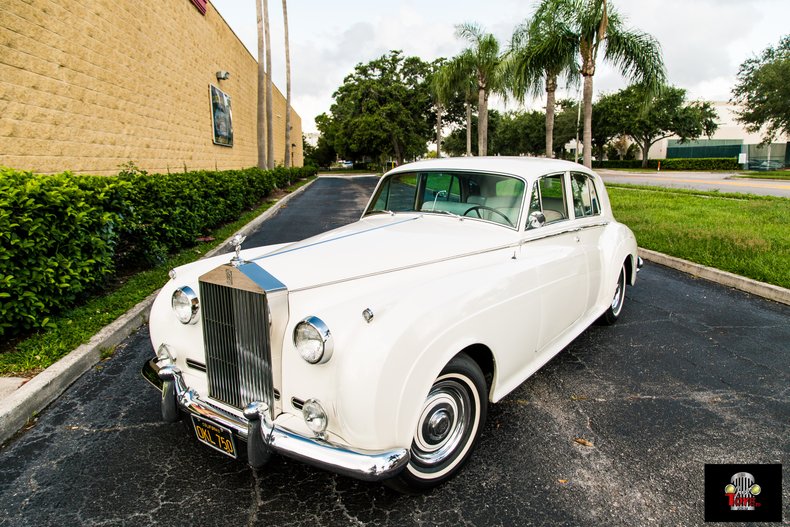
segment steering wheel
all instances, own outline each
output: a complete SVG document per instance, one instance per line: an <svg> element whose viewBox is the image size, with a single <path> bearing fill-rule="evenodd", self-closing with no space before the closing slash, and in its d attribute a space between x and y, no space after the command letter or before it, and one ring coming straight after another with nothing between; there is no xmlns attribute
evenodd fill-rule
<svg viewBox="0 0 790 527"><path fill-rule="evenodd" d="M463 216L467 216L470 212L475 211L478 217L482 219L482 215L480 214L480 210L486 210L494 213L502 217L506 222L506 223L512 227L514 227L514 225L506 215L498 210L484 205L475 205L463 213Z"/></svg>

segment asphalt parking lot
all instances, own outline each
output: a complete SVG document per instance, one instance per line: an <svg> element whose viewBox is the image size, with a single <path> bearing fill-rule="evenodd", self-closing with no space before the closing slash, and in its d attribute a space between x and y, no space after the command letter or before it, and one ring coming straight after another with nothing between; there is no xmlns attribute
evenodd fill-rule
<svg viewBox="0 0 790 527"><path fill-rule="evenodd" d="M379 484L362 483L277 457L258 473L199 444L185 425L160 423L158 393L139 376L140 366L152 354L146 326L130 337L111 358L97 365L40 415L33 426L0 449L0 526L82 525L303 526L380 525L622 525L702 525L704 463L784 463L784 519L790 519L790 484L787 467L790 435L790 308L647 263L635 287L628 289L623 316L614 327L591 327L551 362L497 405L492 405L480 445L464 471L443 487L417 497L399 495ZM261 238L270 244L297 238L355 219L375 180L321 179L266 223L245 245Z"/></svg>

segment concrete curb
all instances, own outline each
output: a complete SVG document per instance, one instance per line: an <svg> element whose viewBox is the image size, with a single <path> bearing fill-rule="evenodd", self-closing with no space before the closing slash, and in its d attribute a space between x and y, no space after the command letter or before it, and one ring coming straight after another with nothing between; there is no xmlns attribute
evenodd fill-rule
<svg viewBox="0 0 790 527"><path fill-rule="evenodd" d="M639 255L644 259L668 267L726 286L790 306L790 289L783 288L778 286L757 281L728 272L698 264L651 250L639 248Z"/></svg>
<svg viewBox="0 0 790 527"><path fill-rule="evenodd" d="M40 411L57 398L77 379L101 360L101 352L116 346L145 322L156 294L155 292L115 321L103 328L86 343L74 350L0 401L0 445L22 428L31 416Z"/></svg>
<svg viewBox="0 0 790 527"><path fill-rule="evenodd" d="M157 290L119 318L103 328L86 343L80 346L21 386L6 397L0 399L0 445L17 433L33 415L39 412L56 399L76 380L101 360L101 351L113 348L122 342L137 329L147 322L151 307L158 292ZM266 211L243 227L238 233L245 235L259 226L264 221L273 215L293 197L311 185L311 181L281 199ZM205 254L203 258L221 254L233 236Z"/></svg>

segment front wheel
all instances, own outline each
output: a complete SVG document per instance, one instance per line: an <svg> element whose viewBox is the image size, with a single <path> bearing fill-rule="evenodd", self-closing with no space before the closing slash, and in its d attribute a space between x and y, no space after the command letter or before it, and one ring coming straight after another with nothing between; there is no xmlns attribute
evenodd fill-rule
<svg viewBox="0 0 790 527"><path fill-rule="evenodd" d="M619 275L612 301L608 309L599 319L600 323L607 325L612 325L617 321L621 313L625 299L626 282L627 270L624 262Z"/></svg>
<svg viewBox="0 0 790 527"><path fill-rule="evenodd" d="M465 354L459 354L448 363L434 383L423 405L412 442L410 462L399 476L387 482L388 486L402 492L423 491L439 485L453 476L469 457L481 433L487 414L487 396L486 383L482 372L477 364Z"/></svg>

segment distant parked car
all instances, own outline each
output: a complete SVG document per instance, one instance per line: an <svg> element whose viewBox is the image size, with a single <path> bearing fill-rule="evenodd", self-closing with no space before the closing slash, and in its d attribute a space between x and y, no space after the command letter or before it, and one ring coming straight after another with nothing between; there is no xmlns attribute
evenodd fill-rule
<svg viewBox="0 0 790 527"><path fill-rule="evenodd" d="M622 314L627 284L633 286L640 263L633 233L614 219L601 177L580 165L559 160L478 157L424 161L401 166L383 176L359 221L296 243L241 250L237 239L236 254L215 257L176 268L152 307L149 330L156 356L144 366L144 375L162 391L161 414L167 422L187 415L199 442L235 459L243 449L251 466L262 467L273 451L332 471L366 480L383 480L399 490L432 488L453 476L470 456L486 420L488 404L499 401L538 370L596 320L612 325Z"/></svg>
<svg viewBox="0 0 790 527"><path fill-rule="evenodd" d="M345 169L352 169L353 167L353 162L351 161L340 161L339 164L340 168Z"/></svg>
<svg viewBox="0 0 790 527"><path fill-rule="evenodd" d="M783 163L777 160L766 160L760 161L754 160L749 162L749 169L752 170L765 171L782 169L785 165Z"/></svg>

